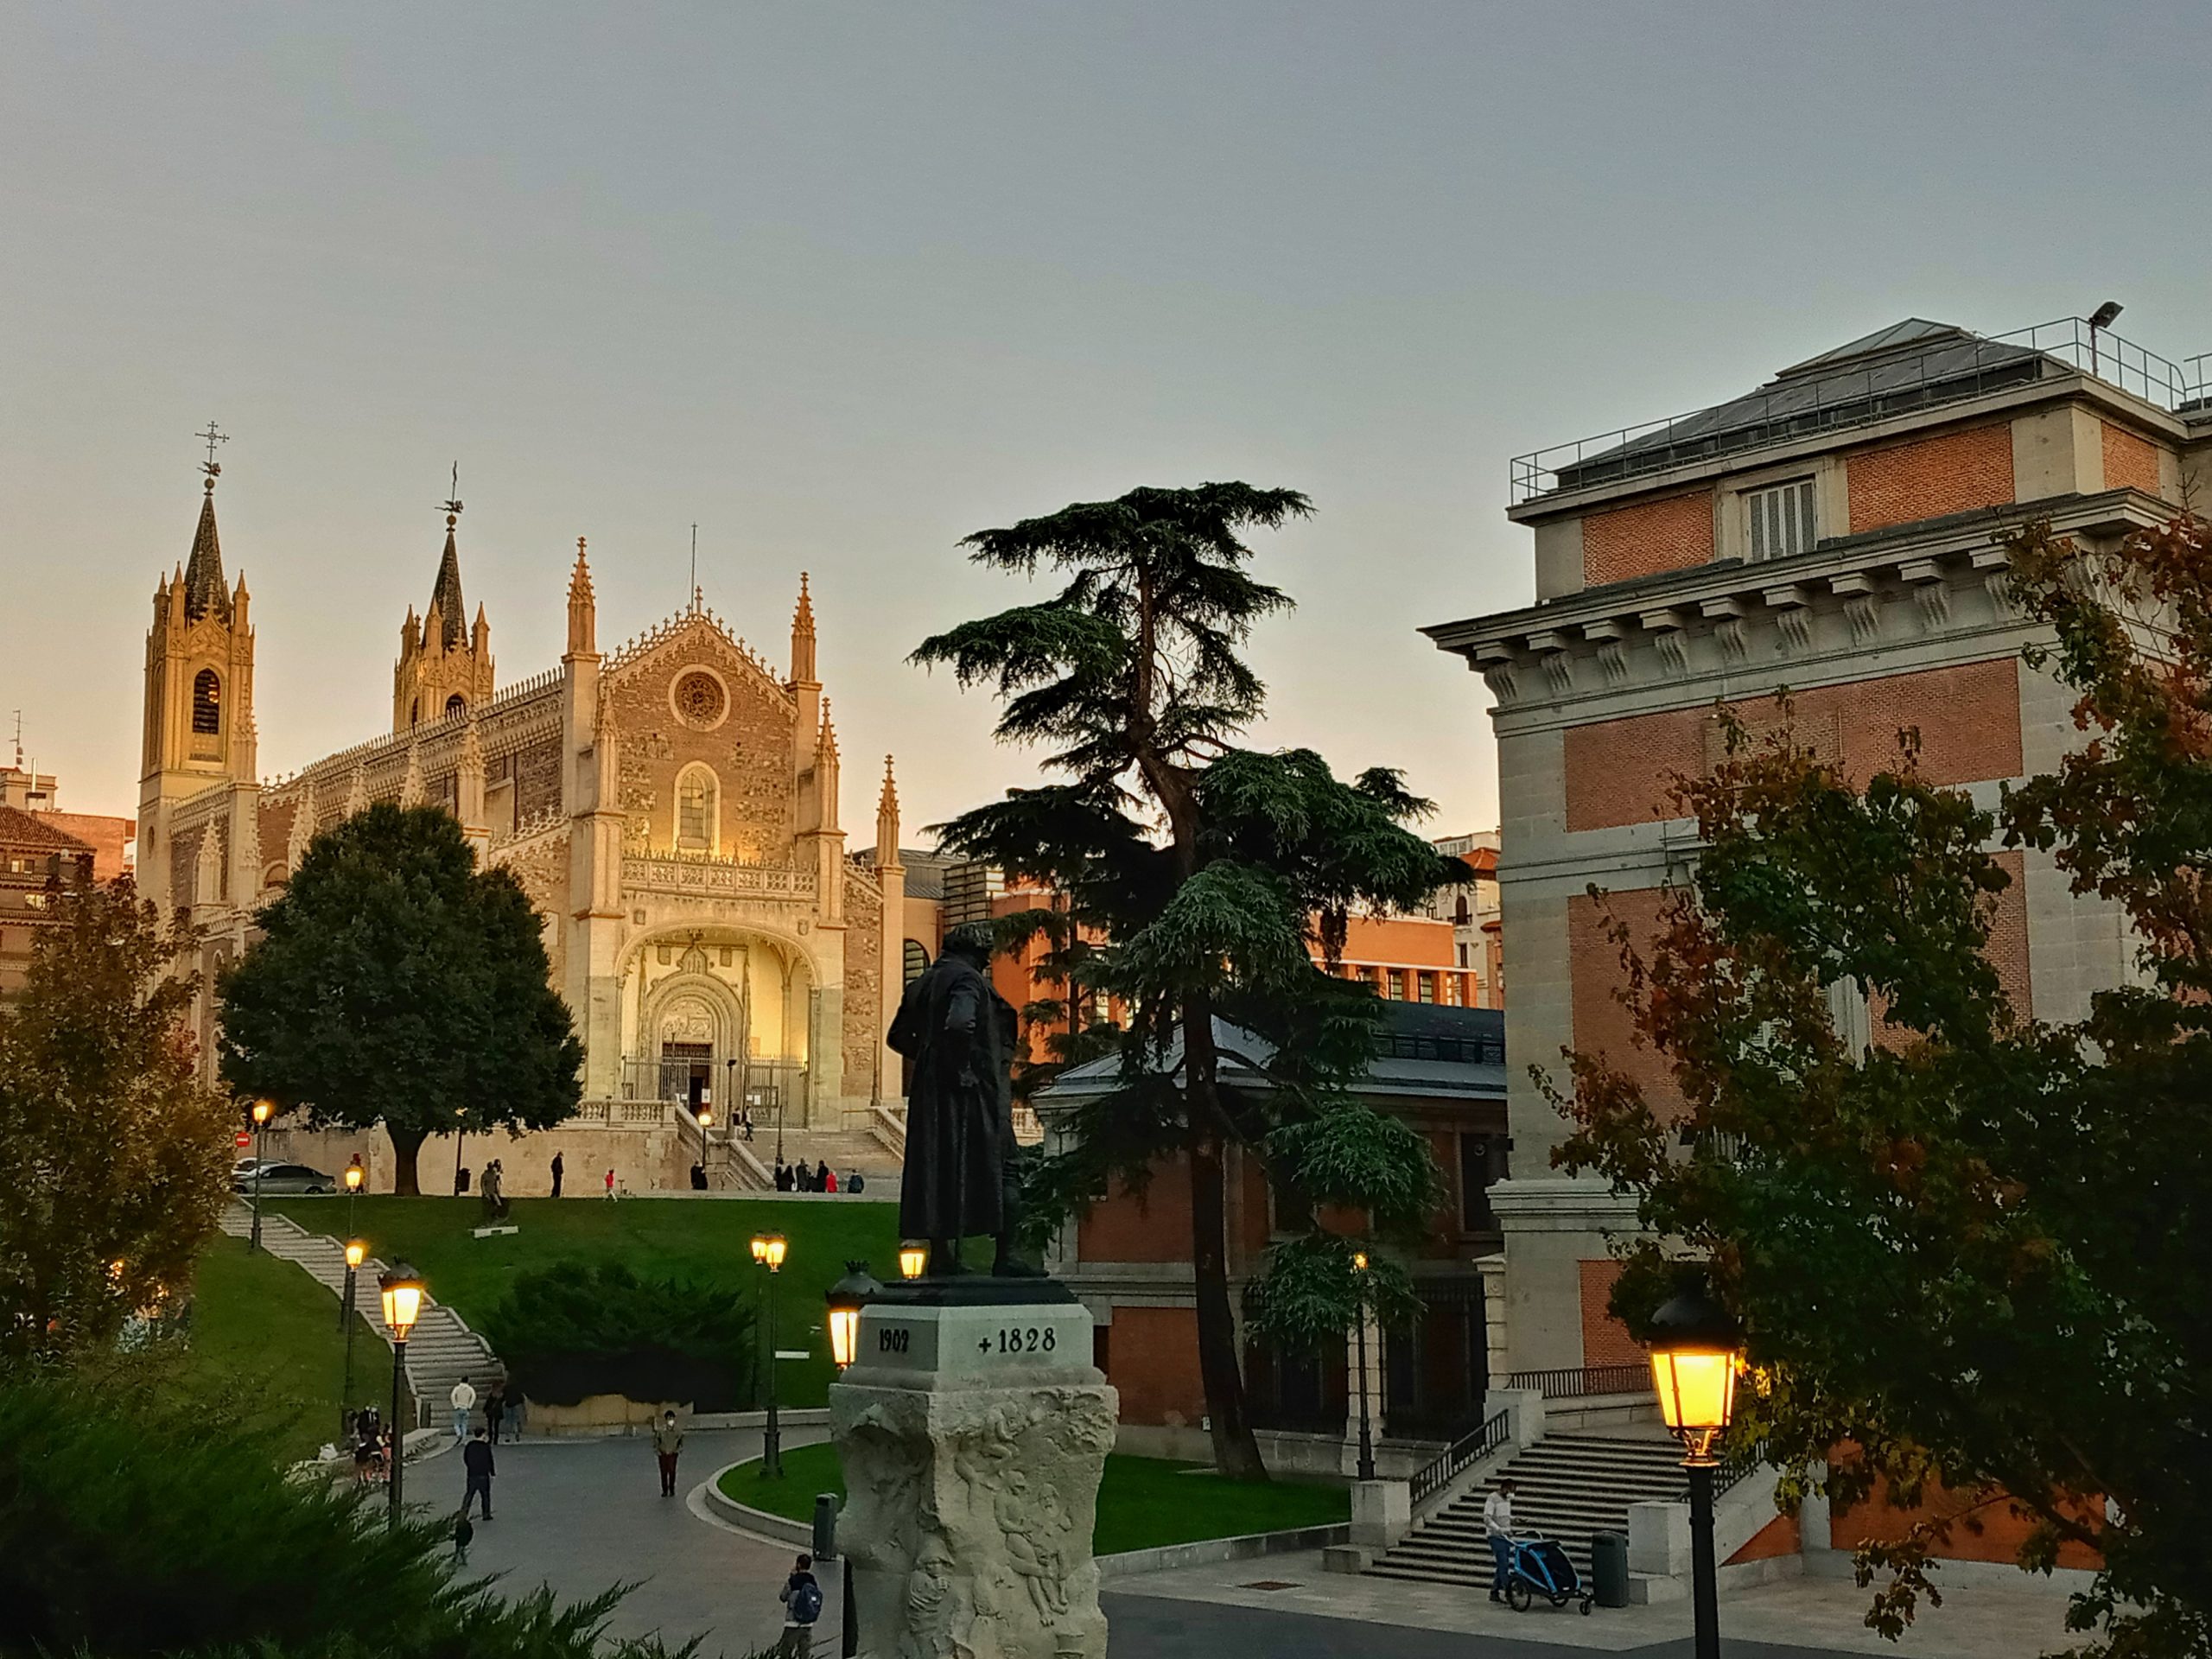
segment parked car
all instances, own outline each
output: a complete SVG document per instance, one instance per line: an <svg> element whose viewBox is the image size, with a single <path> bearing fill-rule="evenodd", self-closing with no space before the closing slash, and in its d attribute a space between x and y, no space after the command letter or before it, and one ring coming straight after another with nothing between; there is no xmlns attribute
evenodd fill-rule
<svg viewBox="0 0 2212 1659"><path fill-rule="evenodd" d="M257 1166L264 1161L257 1158L250 1156L237 1159L234 1163L233 1182L250 1182Z"/></svg>
<svg viewBox="0 0 2212 1659"><path fill-rule="evenodd" d="M258 1191L266 1196L286 1196L334 1193L339 1186L335 1177L303 1165L270 1162L262 1166L258 1179ZM257 1184L253 1172L249 1168L234 1181L235 1190L251 1194Z"/></svg>

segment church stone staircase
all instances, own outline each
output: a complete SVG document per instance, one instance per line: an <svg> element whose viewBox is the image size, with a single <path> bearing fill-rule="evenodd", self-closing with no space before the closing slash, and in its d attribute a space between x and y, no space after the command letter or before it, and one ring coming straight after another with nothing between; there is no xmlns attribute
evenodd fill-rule
<svg viewBox="0 0 2212 1659"><path fill-rule="evenodd" d="M1492 1580L1491 1556L1481 1518L1484 1500L1503 1478L1515 1481L1514 1531L1556 1536L1588 1583L1593 1534L1600 1530L1625 1530L1627 1505L1635 1501L1684 1501L1688 1490L1679 1445L1662 1437L1554 1434L1536 1442L1426 1518L1368 1569L1371 1575L1486 1588Z"/></svg>

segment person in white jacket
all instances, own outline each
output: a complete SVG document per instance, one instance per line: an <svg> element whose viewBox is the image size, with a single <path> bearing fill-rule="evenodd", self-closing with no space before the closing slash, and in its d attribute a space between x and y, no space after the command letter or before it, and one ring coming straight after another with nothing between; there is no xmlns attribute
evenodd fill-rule
<svg viewBox="0 0 2212 1659"><path fill-rule="evenodd" d="M467 1437L470 1414L477 1403L477 1393L464 1376L457 1381L449 1395L449 1402L453 1413L453 1428L456 1443L465 1442Z"/></svg>
<svg viewBox="0 0 2212 1659"><path fill-rule="evenodd" d="M1505 1478L1484 1501L1482 1517L1493 1559L1494 1576L1489 1599L1494 1602L1504 1600L1511 1558L1512 1499L1515 1488L1513 1481Z"/></svg>

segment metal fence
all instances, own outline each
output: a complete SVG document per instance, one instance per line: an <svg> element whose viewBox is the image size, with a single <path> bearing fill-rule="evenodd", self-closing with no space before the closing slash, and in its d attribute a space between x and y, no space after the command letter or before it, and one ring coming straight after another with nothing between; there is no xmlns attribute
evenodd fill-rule
<svg viewBox="0 0 2212 1659"><path fill-rule="evenodd" d="M1545 1400L1581 1398L1601 1395L1650 1392L1652 1386L1652 1373L1647 1362L1591 1367L1517 1371L1509 1374L1504 1387L1537 1390Z"/></svg>
<svg viewBox="0 0 2212 1659"><path fill-rule="evenodd" d="M779 1113L804 1113L808 1068L804 1063L788 1060L750 1060L732 1068L727 1061L704 1063L681 1058L665 1059L628 1058L621 1062L622 1098L689 1105L694 1066L708 1063L707 1094L723 1125L733 1123L741 1105L757 1127L775 1122ZM727 1100L734 1083L738 1099Z"/></svg>

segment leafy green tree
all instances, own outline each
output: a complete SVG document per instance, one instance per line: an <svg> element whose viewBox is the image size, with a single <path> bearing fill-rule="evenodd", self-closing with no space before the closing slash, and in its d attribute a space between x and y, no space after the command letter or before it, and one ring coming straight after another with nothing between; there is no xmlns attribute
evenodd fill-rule
<svg viewBox="0 0 2212 1659"><path fill-rule="evenodd" d="M0 1018L0 1356L64 1357L109 1344L130 1316L182 1300L198 1252L213 1232L229 1190L230 1145L237 1116L223 1095L198 1083L188 1020L197 981L173 971L192 944L188 931L163 922L126 879L105 886L55 893L55 925L41 929L20 997Z"/></svg>
<svg viewBox="0 0 2212 1659"><path fill-rule="evenodd" d="M1045 747L1044 766L1064 780L1009 793L941 827L944 847L1043 883L1061 898L1056 918L1012 925L1060 929L1065 970L1124 1009L1119 1088L1079 1112L1067 1150L1036 1163L1027 1185L1033 1225L1049 1225L1122 1183L1140 1188L1162 1164L1180 1163L1189 1178L1198 1357L1217 1468L1232 1476L1263 1476L1243 1384L1227 1271L1226 1167L1231 1147L1262 1160L1280 1191L1308 1205L1307 1237L1272 1257L1249 1305L1268 1334L1297 1344L1330 1328L1341 1338L1357 1307L1353 1248L1416 1228L1434 1211L1440 1181L1420 1137L1346 1091L1372 1057L1376 1010L1372 993L1316 969L1308 945L1339 942L1351 907L1414 905L1456 871L1405 824L1427 809L1385 769L1344 783L1312 752L1255 753L1234 741L1263 711L1265 689L1242 654L1254 625L1292 601L1250 575L1245 535L1310 511L1298 493L1222 482L1185 489L1144 489L968 537L975 562L1013 575L1054 575L1056 593L925 640L913 660L949 665L963 686L988 685L1001 699L1000 741ZM1215 1020L1230 1020L1267 1039L1263 1090L1224 1084ZM1317 1205L1366 1218L1362 1240L1321 1228ZM1382 1293L1405 1290L1402 1270L1377 1267Z"/></svg>
<svg viewBox="0 0 2212 1659"><path fill-rule="evenodd" d="M1636 1328L1671 1282L1661 1237L1709 1257L1718 1285L1746 1320L1755 1382L1744 1433L1785 1468L1784 1501L1816 1489L1847 1504L1878 1493L1936 1510L1897 1543L1860 1550L1860 1583L1889 1573L1867 1622L1893 1635L1936 1591L1928 1561L1954 1532L2006 1505L2033 1521L2020 1564L2047 1568L2071 1544L2104 1562L2069 1620L2113 1656L2212 1652L2212 1278L2203 1243L2212 1216L2212 545L2202 521L2183 520L2106 551L2082 550L2038 528L2009 537L2015 588L2056 642L2029 655L2072 689L2085 741L2055 771L2005 791L1997 811L1919 775L1909 733L1896 766L1860 784L1783 736L1753 744L1735 727L1726 763L1676 787L1705 843L1692 886L1673 895L1648 944L1618 931L1637 1028L1669 1062L1680 1102L1656 1102L1598 1058L1571 1056L1569 1169L1594 1169L1639 1194L1645 1227L1615 1294L1614 1308ZM2003 848L2049 858L2077 893L2108 899L2133 929L2139 975L2095 995L2083 1020L2037 1020L2010 999L1987 951L1996 899L2012 884ZM1847 1040L1836 1007L1861 999L1871 1011L1872 1044Z"/></svg>
<svg viewBox="0 0 2212 1659"><path fill-rule="evenodd" d="M479 869L456 822L442 809L378 804L314 838L285 892L260 912L262 934L220 983L224 1074L237 1090L308 1109L314 1123L364 1130L381 1122L395 1147L397 1192L418 1193L417 1154L431 1133L549 1128L570 1116L580 1096L582 1051L566 1005L552 989L538 916L510 872Z"/></svg>
<svg viewBox="0 0 2212 1659"><path fill-rule="evenodd" d="M243 1415L233 1400L193 1391L158 1363L81 1369L24 1367L0 1376L0 1652L81 1654L114 1659L228 1654L345 1659L665 1659L658 1639L615 1641L605 1633L619 1591L564 1605L545 1589L510 1599L486 1582L463 1585L452 1562L449 1515L435 1514L389 1531L380 1506L351 1486L287 1477L274 1427Z"/></svg>

